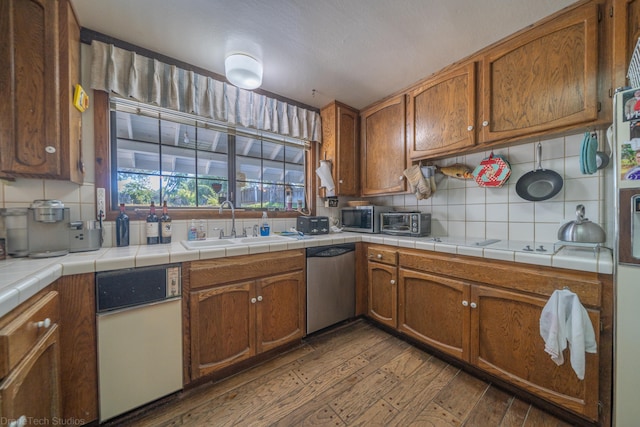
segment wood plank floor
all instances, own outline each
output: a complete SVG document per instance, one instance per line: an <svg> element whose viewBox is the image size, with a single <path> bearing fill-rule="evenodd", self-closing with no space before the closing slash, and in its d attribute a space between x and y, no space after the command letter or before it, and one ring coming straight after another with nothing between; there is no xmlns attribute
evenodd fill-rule
<svg viewBox="0 0 640 427"><path fill-rule="evenodd" d="M117 419L107 424L157 427L164 426L450 426L527 426L568 426L570 425L505 392L360 320L306 340L303 345L273 360L214 384L206 384L179 394L172 402L153 409L150 413Z"/></svg>

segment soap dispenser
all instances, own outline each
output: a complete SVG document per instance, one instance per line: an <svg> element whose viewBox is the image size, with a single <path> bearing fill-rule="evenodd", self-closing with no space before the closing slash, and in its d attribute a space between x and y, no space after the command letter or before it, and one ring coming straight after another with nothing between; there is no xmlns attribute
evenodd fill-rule
<svg viewBox="0 0 640 427"><path fill-rule="evenodd" d="M269 236L270 231L270 227L268 221L267 213L265 210L262 215L262 224L260 228L260 235L263 236Z"/></svg>

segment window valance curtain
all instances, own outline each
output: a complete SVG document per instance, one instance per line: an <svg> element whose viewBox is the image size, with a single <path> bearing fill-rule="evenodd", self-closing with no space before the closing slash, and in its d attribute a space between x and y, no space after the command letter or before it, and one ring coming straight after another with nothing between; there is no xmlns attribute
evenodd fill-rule
<svg viewBox="0 0 640 427"><path fill-rule="evenodd" d="M91 88L115 93L123 97L133 99L137 101L204 117L234 125L257 129L304 140L321 142L321 121L319 113L249 91L238 88L228 83L224 82L148 58L115 46L94 40L92 46Z"/></svg>

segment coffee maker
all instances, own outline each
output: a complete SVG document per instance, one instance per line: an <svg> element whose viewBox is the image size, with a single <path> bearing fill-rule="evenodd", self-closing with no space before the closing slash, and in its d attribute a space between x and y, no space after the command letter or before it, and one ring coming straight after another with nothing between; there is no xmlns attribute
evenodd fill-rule
<svg viewBox="0 0 640 427"><path fill-rule="evenodd" d="M66 255L69 251L69 230L70 216L69 209L64 207L63 203L58 200L45 200L43 199L34 201L28 210L27 220L28 242L29 257L36 258L42 258Z"/></svg>

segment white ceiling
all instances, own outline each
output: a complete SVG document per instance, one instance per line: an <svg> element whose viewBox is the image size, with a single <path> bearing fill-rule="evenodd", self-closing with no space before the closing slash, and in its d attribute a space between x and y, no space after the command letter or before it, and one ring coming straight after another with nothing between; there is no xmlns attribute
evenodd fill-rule
<svg viewBox="0 0 640 427"><path fill-rule="evenodd" d="M319 108L336 99L359 109L404 88L454 62L571 4L574 0L107 0L71 0L81 26L223 75L226 52L242 51L260 58L265 66L262 89Z"/></svg>

